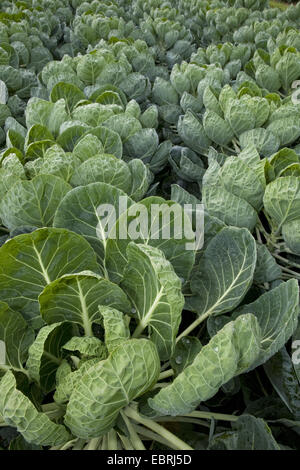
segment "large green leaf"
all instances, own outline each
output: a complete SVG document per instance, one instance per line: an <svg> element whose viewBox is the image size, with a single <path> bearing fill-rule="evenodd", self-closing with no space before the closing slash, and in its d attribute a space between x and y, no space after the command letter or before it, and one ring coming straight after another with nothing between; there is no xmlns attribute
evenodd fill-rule
<svg viewBox="0 0 300 470"><path fill-rule="evenodd" d="M123 191L108 184L98 182L84 186L80 186L70 191L62 201L58 208L55 216L53 225L56 227L62 227L73 231L85 237L94 249L97 254L101 266L105 274L105 266L104 261L107 244L107 237L110 230L110 226L113 225L120 214L134 203ZM113 210L112 212L100 211L98 209L101 205L105 210L105 205L109 205Z"/></svg>
<svg viewBox="0 0 300 470"><path fill-rule="evenodd" d="M105 331L105 344L109 352L111 352L121 343L129 339L130 337L130 333L128 324L127 320L122 312L113 308L101 305L99 307L101 314L103 318L103 324Z"/></svg>
<svg viewBox="0 0 300 470"><path fill-rule="evenodd" d="M68 120L68 116L65 110L65 103L64 99L59 99L56 103L52 103L38 98L31 98L27 105L25 114L26 118L27 129L36 124L40 124L46 127L54 136L58 135L60 127L62 123Z"/></svg>
<svg viewBox="0 0 300 470"><path fill-rule="evenodd" d="M193 296L187 299L187 306L199 315L206 317L219 314L230 311L240 303L247 292L252 283L256 262L256 249L255 240L247 229L240 229L232 227L223 229L211 240L203 254L200 258L198 264L193 271L190 285Z"/></svg>
<svg viewBox="0 0 300 470"><path fill-rule="evenodd" d="M297 254L298 255L300 255L300 215L298 219L296 219L292 220L283 224L282 229L282 235L286 244L290 250Z"/></svg>
<svg viewBox="0 0 300 470"><path fill-rule="evenodd" d="M38 411L30 400L22 392L17 389L16 380L12 372L8 371L0 382L0 413L7 425L17 428L27 442L39 445L48 446L62 445L72 438L64 426L50 421L47 415Z"/></svg>
<svg viewBox="0 0 300 470"><path fill-rule="evenodd" d="M0 203L0 216L8 230L13 230L21 226L43 227L52 226L54 215L59 204L63 198L72 187L62 179L53 175L47 175L41 174L29 181L23 181L19 182L12 187L3 198Z"/></svg>
<svg viewBox="0 0 300 470"><path fill-rule="evenodd" d="M27 358L29 346L31 345L34 340L34 333L22 316L21 314L13 310L4 302L0 302L0 340L4 342L5 346L5 362L0 364L0 370L12 369L16 371L24 371L24 364Z"/></svg>
<svg viewBox="0 0 300 470"><path fill-rule="evenodd" d="M259 418L249 415L241 415L236 422L232 423L232 427L234 431L230 432L227 431L215 436L212 440L209 447L212 450L280 450L280 448L273 436L271 431L266 422Z"/></svg>
<svg viewBox="0 0 300 470"><path fill-rule="evenodd" d="M259 243L258 242L256 246L257 250L257 261L254 274L254 282L259 283L271 282L277 279L281 279L281 267L277 264L275 259L270 252L266 246Z"/></svg>
<svg viewBox="0 0 300 470"><path fill-rule="evenodd" d="M132 183L132 175L128 166L124 161L112 155L106 154L100 154L97 156L90 158L81 164L75 171L70 182L74 186L82 186L97 182L109 184L124 191L125 193L130 194Z"/></svg>
<svg viewBox="0 0 300 470"><path fill-rule="evenodd" d="M257 211L261 209L264 192L264 188L258 176L254 170L240 159L235 157L230 157L226 159L222 169L221 176L226 190L238 197L243 199L249 203Z"/></svg>
<svg viewBox="0 0 300 470"><path fill-rule="evenodd" d="M200 340L196 337L191 336L186 337L187 336L180 338L176 344L175 349L173 355L170 360L171 365L176 374L178 374L184 370L188 366L192 363L195 358L200 351L202 347Z"/></svg>
<svg viewBox="0 0 300 470"><path fill-rule="evenodd" d="M121 282L127 261L126 248L133 238L135 243L139 243L146 244L161 249L166 257L172 264L175 270L176 274L184 280L188 279L195 257L195 252L186 248L186 244L190 243L195 241L194 232L192 232L191 221L178 204L172 201L167 201L159 197L149 197L130 207L127 212L124 212L118 220L114 232L114 238L111 234L107 240L106 249L106 265L109 275L114 282ZM120 235L123 230L126 233Z"/></svg>
<svg viewBox="0 0 300 470"><path fill-rule="evenodd" d="M278 231L283 224L299 218L300 208L300 177L290 176L278 178L267 186L264 197L264 205L265 209L276 225Z"/></svg>
<svg viewBox="0 0 300 470"><path fill-rule="evenodd" d="M99 305L103 305L113 307L125 312L130 311L131 306L124 292L115 284L90 271L86 271L76 274L68 274L61 277L48 284L39 296L40 311L42 316L46 323L51 324L57 322L69 321L77 323L83 327L86 335L92 336L92 326L93 322L99 323L102 318L98 308Z"/></svg>
<svg viewBox="0 0 300 470"><path fill-rule="evenodd" d="M215 395L220 387L236 375L241 373L248 369L257 358L260 350L260 329L256 319L253 315L248 314L228 323L211 339L209 343L202 348L191 365L184 369L175 379L171 384L165 387L153 398L149 400L149 405L161 415L177 415L189 413L198 406L201 401L205 401Z"/></svg>
<svg viewBox="0 0 300 470"><path fill-rule="evenodd" d="M39 312L38 297L46 285L62 275L87 269L98 270L95 253L90 246L81 236L63 229L49 228L43 228L28 234L19 235L8 241L0 248L0 256L1 260L0 269L0 299L8 303L10 307L22 313L31 323L35 327L39 327L43 322Z"/></svg>
<svg viewBox="0 0 300 470"><path fill-rule="evenodd" d="M226 189L224 184L217 183L212 185L206 184L203 189L202 197L202 201L210 215L218 218L223 221L228 225L248 228L251 232L257 223L257 214L254 208L245 200Z"/></svg>
<svg viewBox="0 0 300 470"><path fill-rule="evenodd" d="M39 332L35 340L29 348L29 354L27 362L27 368L31 378L36 381L46 394L55 388L55 379L56 371L62 360L63 356L62 346L72 337L72 325L67 323L55 323L51 325L43 327Z"/></svg>
<svg viewBox="0 0 300 470"><path fill-rule="evenodd" d="M150 339L156 344L161 359L168 359L173 352L175 344L175 340L181 320L181 314L184 303L184 298L181 292L181 282L175 273L170 262L166 260L162 252L158 249L150 246L130 243L127 248L128 263L124 272L124 278L121 285L131 301L135 310L134 316L138 319L138 325L135 335L140 334L147 326Z"/></svg>
<svg viewBox="0 0 300 470"><path fill-rule="evenodd" d="M296 329L298 321L299 307L299 291L298 284L296 279L292 279L282 283L277 287L260 296L257 300L247 305L241 307L237 310L236 315L251 313L255 315L261 328L262 338L260 355L253 367L256 367L266 361L274 354L281 349Z"/></svg>
<svg viewBox="0 0 300 470"><path fill-rule="evenodd" d="M70 83L58 82L52 89L50 97L52 102L56 102L62 98L65 100L68 112L70 114L76 104L81 100L85 100L85 95L82 90L80 90L75 84Z"/></svg>
<svg viewBox="0 0 300 470"><path fill-rule="evenodd" d="M79 379L71 396L66 412L65 423L75 435L84 438L98 437L109 431L114 424L121 409L127 405L133 400L153 387L159 377L160 366L156 348L152 342L144 339L134 339L123 343L115 349L107 359L89 368L87 372Z"/></svg>
<svg viewBox="0 0 300 470"><path fill-rule="evenodd" d="M278 352L264 364L264 369L270 381L282 400L291 412L296 420L300 420L300 383L297 376L290 356L285 348L283 348Z"/></svg>
<svg viewBox="0 0 300 470"><path fill-rule="evenodd" d="M101 152L108 154L112 154L119 158L122 158L123 150L123 145L120 137L118 133L111 129L107 127L99 126L89 131L78 141L77 145L79 145L82 139L83 139L88 135L92 135L98 138L103 148ZM100 147L97 152L99 154Z"/></svg>

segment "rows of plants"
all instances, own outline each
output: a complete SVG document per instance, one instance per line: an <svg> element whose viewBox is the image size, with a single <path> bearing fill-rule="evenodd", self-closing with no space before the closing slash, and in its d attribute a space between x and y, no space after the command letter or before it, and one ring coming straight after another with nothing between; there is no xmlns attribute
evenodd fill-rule
<svg viewBox="0 0 300 470"><path fill-rule="evenodd" d="M0 445L3 449L104 450L195 449L199 450L300 449L300 347L299 306L300 252L300 111L298 83L300 76L300 3L282 10L260 0L86 1L74 0L2 1L0 13L0 353L0 364ZM204 205L203 243L187 249L196 236L200 203ZM99 206L113 205L117 215L115 223L99 216ZM137 213L147 214L148 225L136 222ZM160 206L160 213L152 220L152 206ZM185 237L177 237L180 225L185 225ZM188 204L191 218L184 212Z"/></svg>

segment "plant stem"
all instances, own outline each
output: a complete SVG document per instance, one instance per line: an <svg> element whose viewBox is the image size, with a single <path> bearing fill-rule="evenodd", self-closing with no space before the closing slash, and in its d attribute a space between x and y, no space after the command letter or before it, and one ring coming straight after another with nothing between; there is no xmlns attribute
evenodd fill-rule
<svg viewBox="0 0 300 470"><path fill-rule="evenodd" d="M187 328L177 337L176 342L178 342L182 337L186 336L198 326L212 313L211 310L208 310L208 311L201 315Z"/></svg>
<svg viewBox="0 0 300 470"><path fill-rule="evenodd" d="M211 412L199 411L194 411L189 414L182 415L188 417L192 417L206 419L212 419L226 421L234 422L238 420L238 416Z"/></svg>
<svg viewBox="0 0 300 470"><path fill-rule="evenodd" d="M166 363L162 365L161 370L162 371L166 370L170 365L170 361L167 361Z"/></svg>
<svg viewBox="0 0 300 470"><path fill-rule="evenodd" d="M290 266L296 267L296 268L300 269L300 264L290 261L276 253L273 253L273 256L282 262L289 265Z"/></svg>
<svg viewBox="0 0 300 470"><path fill-rule="evenodd" d="M147 418L141 416L137 411L129 406L125 408L124 413L130 418L147 427L163 437L169 442L176 446L177 450L193 450L193 448L166 429L155 422Z"/></svg>
<svg viewBox="0 0 300 470"><path fill-rule="evenodd" d="M102 439L101 450L107 450L107 434L105 434Z"/></svg>
<svg viewBox="0 0 300 470"><path fill-rule="evenodd" d="M129 438L119 433L118 432L118 436L122 443L125 450L135 450Z"/></svg>
<svg viewBox="0 0 300 470"><path fill-rule="evenodd" d="M137 433L147 439L153 441L158 442L174 450L178 450L177 447L168 441L160 435L148 429L143 427L136 424L134 424L134 427Z"/></svg>
<svg viewBox="0 0 300 470"><path fill-rule="evenodd" d="M118 450L117 435L115 430L113 429L112 429L108 432L107 437L107 450Z"/></svg>
<svg viewBox="0 0 300 470"><path fill-rule="evenodd" d="M43 405L42 406L42 410L48 417L48 418L52 420L52 419L59 418L64 415L64 410L62 407L58 405L54 402L53 402Z"/></svg>
<svg viewBox="0 0 300 470"><path fill-rule="evenodd" d="M167 417L162 417L156 418L156 422L172 422L181 423L181 422L185 423L189 423L201 426L208 428L210 428L210 424L209 424L206 422L197 418L192 418L181 416L172 417L170 416L165 416Z"/></svg>
<svg viewBox="0 0 300 470"><path fill-rule="evenodd" d="M84 446L86 441L85 440L85 439L78 438L76 442L73 447L73 450L82 450Z"/></svg>
<svg viewBox="0 0 300 470"><path fill-rule="evenodd" d="M166 378L170 377L174 375L174 370L172 369L168 369L168 370L161 372L158 378L158 381L160 381Z"/></svg>
<svg viewBox="0 0 300 470"><path fill-rule="evenodd" d="M136 338L139 337L141 333L142 333L146 326L141 322L139 322L139 323L135 329L132 335L132 338Z"/></svg>
<svg viewBox="0 0 300 470"><path fill-rule="evenodd" d="M298 279L300 279L300 274L295 272L295 271L292 270L285 267L281 266L281 269L285 272L290 274L294 277Z"/></svg>
<svg viewBox="0 0 300 470"><path fill-rule="evenodd" d="M131 442L134 447L134 449L139 450L145 450L144 444L142 442L135 430L132 424L123 411L122 409L121 411L121 415L125 423L129 433Z"/></svg>
<svg viewBox="0 0 300 470"><path fill-rule="evenodd" d="M1 364L0 366L0 370L9 371L7 370L12 370L18 372L20 372L27 376L27 377L31 382L29 372L25 369L24 368L20 368L12 367L6 364Z"/></svg>
<svg viewBox="0 0 300 470"><path fill-rule="evenodd" d="M61 450L67 450L71 447L73 446L73 445L77 440L78 439L74 439L70 441L63 445L60 449Z"/></svg>
<svg viewBox="0 0 300 470"><path fill-rule="evenodd" d="M102 437L98 437L100 438L95 438L91 439L85 447L84 450L98 450L102 440Z"/></svg>

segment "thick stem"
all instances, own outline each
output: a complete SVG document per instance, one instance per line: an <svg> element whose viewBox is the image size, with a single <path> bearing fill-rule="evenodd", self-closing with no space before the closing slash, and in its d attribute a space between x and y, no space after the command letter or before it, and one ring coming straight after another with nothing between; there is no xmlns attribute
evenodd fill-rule
<svg viewBox="0 0 300 470"><path fill-rule="evenodd" d="M201 420L197 418L193 418L181 416L172 417L170 416L164 416L166 417L162 417L156 418L156 422L164 422L169 423L173 422L180 423L189 423L208 428L210 428L210 424L206 421Z"/></svg>
<svg viewBox="0 0 300 470"><path fill-rule="evenodd" d="M129 433L130 437L130 439L134 447L134 449L139 450L146 450L144 445L136 432L132 424L122 409L121 411L121 415L125 423Z"/></svg>
<svg viewBox="0 0 300 470"><path fill-rule="evenodd" d="M290 266L296 267L296 268L300 269L300 264L293 262L283 257L276 253L273 253L273 256L279 260L283 263L284 263Z"/></svg>
<svg viewBox="0 0 300 470"><path fill-rule="evenodd" d="M297 279L300 279L300 274L288 268L281 266L281 268L284 272L289 274Z"/></svg>
<svg viewBox="0 0 300 470"><path fill-rule="evenodd" d="M169 442L175 445L178 450L193 450L193 448L166 429L155 422L149 419L142 417L137 411L130 407L126 407L124 411L127 416L137 422L152 430L163 437Z"/></svg>
<svg viewBox="0 0 300 470"><path fill-rule="evenodd" d="M107 450L107 434L105 434L102 439L101 450Z"/></svg>
<svg viewBox="0 0 300 470"><path fill-rule="evenodd" d="M130 440L130 439L123 435L119 433L118 432L118 436L120 440L122 443L124 449L127 450L135 450L135 449L132 444Z"/></svg>
<svg viewBox="0 0 300 470"><path fill-rule="evenodd" d="M166 378L170 377L174 375L174 370L172 369L168 369L168 370L161 372L158 378L158 381L164 380Z"/></svg>
<svg viewBox="0 0 300 470"><path fill-rule="evenodd" d="M227 421L234 422L238 420L238 416L211 412L199 411L194 411L189 414L183 415L184 416L188 417L192 417L204 419L211 419Z"/></svg>
<svg viewBox="0 0 300 470"><path fill-rule="evenodd" d="M112 429L108 432L107 437L107 450L118 450L118 446L116 430Z"/></svg>
<svg viewBox="0 0 300 470"><path fill-rule="evenodd" d="M209 311L208 311L201 315L185 330L177 337L176 342L178 342L182 337L186 336L197 327L212 313L210 309Z"/></svg>
<svg viewBox="0 0 300 470"><path fill-rule="evenodd" d="M143 331L146 327L148 325L145 325L141 322L139 322L139 323L135 329L132 335L132 338L138 338Z"/></svg>
<svg viewBox="0 0 300 470"><path fill-rule="evenodd" d="M174 450L178 450L177 447L168 441L160 435L142 426L135 424L133 425L136 431L144 438L148 440L158 442Z"/></svg>
<svg viewBox="0 0 300 470"><path fill-rule="evenodd" d="M100 438L95 438L91 439L85 447L84 450L98 450L102 440L102 437L98 437Z"/></svg>

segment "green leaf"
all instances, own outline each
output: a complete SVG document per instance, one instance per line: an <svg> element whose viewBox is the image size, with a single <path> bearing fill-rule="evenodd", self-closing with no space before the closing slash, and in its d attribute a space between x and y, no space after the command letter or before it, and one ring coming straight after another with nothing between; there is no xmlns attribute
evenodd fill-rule
<svg viewBox="0 0 300 470"><path fill-rule="evenodd" d="M79 352L83 359L97 358L101 359L106 359L107 355L107 349L102 341L95 337L83 336L84 337L73 336L68 342L63 345L63 349L66 351Z"/></svg>
<svg viewBox="0 0 300 470"><path fill-rule="evenodd" d="M299 218L288 222L284 223L282 227L282 235L286 244L290 250L297 254L298 255L300 255L300 216Z"/></svg>
<svg viewBox="0 0 300 470"><path fill-rule="evenodd" d="M153 175L146 165L142 161L138 159L134 159L129 162L128 166L131 172L132 178L132 185L130 193L131 198L135 201L139 201L148 191L149 187L153 180Z"/></svg>
<svg viewBox="0 0 300 470"><path fill-rule="evenodd" d="M63 360L61 364L57 370L56 379L56 390L53 397L55 402L59 404L64 404L68 402L72 393L77 385L79 380L81 380L82 376L86 373L88 369L96 364L99 364L99 360L107 357L94 357L80 362L78 368L74 371L72 371L71 367L67 361ZM83 340L87 338L85 338L78 338ZM93 339L92 337L87 339Z"/></svg>
<svg viewBox="0 0 300 470"><path fill-rule="evenodd" d="M264 364L264 369L269 380L281 399L285 404L293 415L296 420L300 420L300 384L291 359L285 347L284 347Z"/></svg>
<svg viewBox="0 0 300 470"><path fill-rule="evenodd" d="M254 239L247 229L231 228L224 228L211 240L192 273L190 285L191 291L195 295L187 299L187 306L200 315L206 317L213 315L218 315L230 311L238 305L242 300L250 287L252 283L256 262L256 248Z"/></svg>
<svg viewBox="0 0 300 470"><path fill-rule="evenodd" d="M172 264L177 275L187 280L194 263L195 255L195 251L186 249L186 244L195 241L194 233L191 232L191 221L178 204L154 196L149 197L130 207L127 212L122 213L113 229L115 237L109 236L106 246L106 267L110 277L113 281L118 283L122 280L123 274L127 261L126 250L127 246L131 241L131 235L136 243L141 243L161 249L166 257ZM183 234L182 226L187 231ZM186 236L190 236L189 240Z"/></svg>
<svg viewBox="0 0 300 470"><path fill-rule="evenodd" d="M246 148L249 145L254 145L258 152L264 156L269 157L277 151L280 146L280 140L277 134L272 132L269 130L262 128L256 128L242 133L239 137L240 144L242 149Z"/></svg>
<svg viewBox="0 0 300 470"><path fill-rule="evenodd" d="M254 314L257 318L262 333L261 352L259 357L253 368L265 362L274 354L281 349L292 335L297 326L299 310L299 292L297 280L292 279L282 283L277 287L260 296L257 300L247 305L241 307L236 311L235 315L240 315L248 313Z"/></svg>
<svg viewBox="0 0 300 470"><path fill-rule="evenodd" d="M125 162L112 155L106 154L100 154L100 155L90 158L81 164L75 171L71 179L71 184L74 186L83 186L97 182L109 184L123 191L128 194L130 193L132 185L132 175L128 166Z"/></svg>
<svg viewBox="0 0 300 470"><path fill-rule="evenodd" d="M215 395L220 387L232 378L246 370L258 357L260 349L260 330L256 319L253 315L249 314L228 323L203 347L195 358L192 364L183 370L174 380L171 384L165 387L153 398L148 400L150 406L161 415L170 415L175 416L189 413L197 407L201 401L205 401Z"/></svg>
<svg viewBox="0 0 300 470"><path fill-rule="evenodd" d="M177 126L179 135L187 147L201 154L204 150L208 149L211 143L210 139L205 135L204 129L201 123L194 115L190 110L184 116L180 116Z"/></svg>
<svg viewBox="0 0 300 470"><path fill-rule="evenodd" d="M161 359L168 359L173 352L175 344L175 340L181 320L181 314L184 303L184 299L181 290L181 281L176 275L170 262L166 260L163 254L159 249L145 245L138 245L134 243L130 243L127 247L127 251L128 263L124 272L124 277L121 286L127 294L133 305L135 311L133 315L138 321L138 325L135 335L140 334L144 329L148 328L148 334L150 338L156 345Z"/></svg>
<svg viewBox="0 0 300 470"><path fill-rule="evenodd" d="M261 209L264 192L264 187L255 171L240 159L235 157L227 157L222 168L221 175L226 190L238 197L248 202L252 207L258 211Z"/></svg>
<svg viewBox="0 0 300 470"><path fill-rule="evenodd" d="M43 450L41 446L37 446L33 444L30 444L27 442L25 440L22 436L23 435L18 435L16 438L11 441L9 446L9 450Z"/></svg>
<svg viewBox="0 0 300 470"><path fill-rule="evenodd" d="M100 126L89 131L84 135L83 135L82 139L87 135L93 135L97 137L103 146L103 150L101 150L101 153L112 154L119 158L122 158L123 150L123 146L121 138L118 133L111 129L106 127ZM97 152L97 154L100 150L100 146ZM80 140L78 143L79 144Z"/></svg>
<svg viewBox="0 0 300 470"><path fill-rule="evenodd" d="M40 124L46 127L54 136L58 135L60 127L62 123L68 120L68 116L65 110L65 102L63 99L59 100L55 103L53 103L37 98L31 98L28 103L26 109L25 113L27 129L36 124Z"/></svg>
<svg viewBox="0 0 300 470"><path fill-rule="evenodd" d="M143 160L147 161L156 151L158 147L159 141L158 135L154 129L141 129L133 135L127 139L124 150L126 154L131 158L139 158Z"/></svg>
<svg viewBox="0 0 300 470"><path fill-rule="evenodd" d="M105 264L104 260L107 247L107 236L112 226L120 215L124 211L134 203L122 190L105 183L92 183L85 186L80 186L71 190L61 202L56 213L53 224L56 227L62 227L73 231L83 236L89 242L96 252L101 268L105 274ZM98 211L99 206L105 208L105 205L113 207L115 212Z"/></svg>
<svg viewBox="0 0 300 470"><path fill-rule="evenodd" d="M288 176L290 177L284 177L278 178L267 186L264 197L264 206L267 213L273 220L275 222L277 231L279 231L283 224L299 218L300 206L300 177Z"/></svg>
<svg viewBox="0 0 300 470"><path fill-rule="evenodd" d="M52 225L55 213L58 206L61 201L72 187L63 180L55 175L42 175L37 176L29 181L21 181L13 186L2 199L0 203L0 216L4 224L9 230L13 230L21 226L44 227L48 227Z"/></svg>
<svg viewBox="0 0 300 470"><path fill-rule="evenodd" d="M81 100L83 100L86 98L84 92L75 85L71 83L58 82L52 89L50 96L51 101L55 103L56 102L61 99L65 100L67 107L69 113L71 113L76 104Z"/></svg>
<svg viewBox="0 0 300 470"><path fill-rule="evenodd" d="M7 425L17 428L17 429L28 443L32 443L37 445L48 446L62 445L72 438L64 426L50 421L46 414L37 411L32 402L21 392L17 389L16 380L12 372L8 371L0 382L0 413Z"/></svg>
<svg viewBox="0 0 300 470"><path fill-rule="evenodd" d="M137 132L143 128L140 123L136 118L129 116L125 114L119 114L111 117L104 122L103 126L108 128L117 133L120 137L123 143L124 143L132 136Z"/></svg>
<svg viewBox="0 0 300 470"><path fill-rule="evenodd" d="M160 365L156 349L153 343L144 339L134 339L123 343L113 351L107 359L93 366L79 379L68 404L65 419L66 424L76 436L87 438L100 437L113 427L121 409L153 387L159 377ZM83 395L85 399L81 400Z"/></svg>
<svg viewBox="0 0 300 470"><path fill-rule="evenodd" d="M225 187L219 183L215 184L205 184L203 188L202 201L210 215L216 217L227 224L240 228L244 227L251 231L252 231L257 222L257 213L253 207L248 202L225 189Z"/></svg>
<svg viewBox="0 0 300 470"><path fill-rule="evenodd" d="M16 371L24 371L24 364L27 358L29 346L31 345L34 340L34 333L22 316L21 314L13 310L4 302L0 302L0 340L4 342L6 355L4 364L0 363L0 370L3 369L10 368Z"/></svg>
<svg viewBox="0 0 300 470"><path fill-rule="evenodd" d="M80 139L76 144L73 150L73 155L75 155L82 163L92 157L95 157L96 155L104 153L103 147L101 142L97 136L91 134L87 134Z"/></svg>
<svg viewBox="0 0 300 470"><path fill-rule="evenodd" d="M187 336L179 339L179 340L176 344L175 349L173 355L170 360L171 367L175 371L176 375L177 375L190 365L191 365L197 355L200 351L202 347L200 340L197 337Z"/></svg>
<svg viewBox="0 0 300 470"><path fill-rule="evenodd" d="M259 283L271 282L277 279L280 279L282 274L280 266L276 262L275 258L271 254L267 247L259 243L256 244L257 252L257 261L254 274L254 282Z"/></svg>
<svg viewBox="0 0 300 470"><path fill-rule="evenodd" d="M238 420L232 424L233 432L225 432L213 437L209 447L212 450L280 450L280 448L273 436L271 431L266 422L259 418L249 415L243 415L238 418Z"/></svg>
<svg viewBox="0 0 300 470"><path fill-rule="evenodd" d="M254 128L255 126L256 118L254 113L248 103L248 99L243 99L239 100L235 99L229 102L225 114L225 119L229 124L233 131L236 136L238 137L244 132Z"/></svg>
<svg viewBox="0 0 300 470"><path fill-rule="evenodd" d="M101 314L99 313L98 306L103 305L119 309L126 312L130 311L131 306L125 294L118 286L96 274L88 270L83 272L70 275L65 275L48 284L39 296L40 311L45 322L49 324L66 321L77 323L83 327L87 336L93 336L92 331L92 324L101 322Z"/></svg>
<svg viewBox="0 0 300 470"><path fill-rule="evenodd" d="M81 236L63 229L49 228L43 228L27 234L19 235L8 241L0 248L0 257L2 261L0 265L0 299L8 303L10 307L22 313L25 318L35 327L40 327L43 322L39 312L38 297L46 285L62 275L86 269L98 270L95 253L90 246Z"/></svg>
<svg viewBox="0 0 300 470"><path fill-rule="evenodd" d="M291 144L299 138L300 134L300 117L297 115L287 117L283 117L274 121L270 123L266 129L278 137L280 141L280 146L286 146Z"/></svg>
<svg viewBox="0 0 300 470"><path fill-rule="evenodd" d="M123 342L128 340L130 337L130 333L128 325L123 313L118 310L100 305L99 308L101 314L103 318L103 323L105 331L105 343L107 348L110 353Z"/></svg>
<svg viewBox="0 0 300 470"><path fill-rule="evenodd" d="M206 111L203 120L203 124L205 132L210 139L214 142L220 145L226 145L232 141L234 134L229 124L221 117L213 111Z"/></svg>
<svg viewBox="0 0 300 470"><path fill-rule="evenodd" d="M55 323L51 325L43 327L39 332L35 340L29 348L29 354L26 366L31 378L36 381L46 394L55 388L55 377L57 369L61 362L63 357L62 346L72 337L72 325L67 323Z"/></svg>

